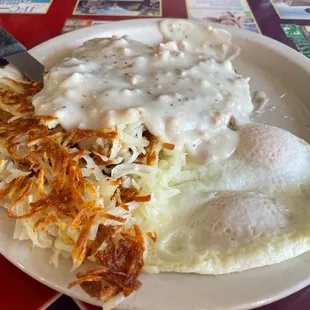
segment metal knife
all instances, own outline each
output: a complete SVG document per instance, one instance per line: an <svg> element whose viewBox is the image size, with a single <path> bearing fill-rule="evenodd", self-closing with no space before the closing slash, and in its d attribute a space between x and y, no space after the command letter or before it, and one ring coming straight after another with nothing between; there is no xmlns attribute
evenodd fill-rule
<svg viewBox="0 0 310 310"><path fill-rule="evenodd" d="M27 49L18 41L1 27L0 28L0 58L8 62L18 69L22 73L31 80L38 81L43 81L44 66L27 52Z"/></svg>

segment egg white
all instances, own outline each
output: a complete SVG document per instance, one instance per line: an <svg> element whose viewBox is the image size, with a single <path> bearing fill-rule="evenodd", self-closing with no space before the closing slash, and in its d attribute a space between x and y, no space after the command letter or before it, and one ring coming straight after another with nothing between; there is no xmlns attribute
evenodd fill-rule
<svg viewBox="0 0 310 310"><path fill-rule="evenodd" d="M169 200L166 206L172 215L170 220L156 230L157 238L156 242L149 241L145 260L146 266L156 266L159 271L192 272L204 274L223 274L277 263L296 256L310 250L310 218L309 199L310 177L310 145L285 130L262 124L244 124L237 129L241 140L233 156L223 161L210 163L204 166L185 165L180 173L171 177L170 186L179 190L180 194Z"/></svg>
<svg viewBox="0 0 310 310"><path fill-rule="evenodd" d="M238 147L232 156L225 160L217 162L212 162L203 166L187 166L173 179L171 179L171 185L175 185L182 184L189 181L202 181L207 191L224 191L228 190L233 191L257 191L265 193L272 196L284 191L295 191L310 184L310 145L303 140L297 137L285 130L275 127L262 124L257 124L253 123L240 126L237 131L239 134L240 139Z"/></svg>

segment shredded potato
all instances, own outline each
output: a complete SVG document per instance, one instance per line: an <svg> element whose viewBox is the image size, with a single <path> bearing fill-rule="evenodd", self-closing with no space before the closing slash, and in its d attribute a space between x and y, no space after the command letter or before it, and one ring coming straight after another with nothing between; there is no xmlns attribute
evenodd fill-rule
<svg viewBox="0 0 310 310"><path fill-rule="evenodd" d="M0 115L1 119L0 132L0 195L1 205L7 208L8 217L16 220L14 238L21 240L30 240L34 246L52 249L53 253L49 261L57 267L62 256L73 260L72 270L76 270L87 259L97 262L97 266L84 273L77 273L77 280L68 286L80 285L89 295L103 300L107 306L118 303L141 286L138 277L142 268L148 242L156 242L156 232L153 227L143 227L143 219L152 216L152 212L158 212L155 204L166 203L168 198L179 193L168 187L168 176L177 172L179 165L169 164L169 158L177 155L169 154L174 148L173 144L161 142L145 130L144 124L130 124L121 128L104 128L100 130L86 130L76 129L69 133L60 126L56 118L45 116L35 116L31 102L33 96L42 88L41 84L30 82L8 66L0 71L0 81L5 88L0 89ZM160 166L165 167L165 178ZM88 146L83 148L85 141Z"/></svg>

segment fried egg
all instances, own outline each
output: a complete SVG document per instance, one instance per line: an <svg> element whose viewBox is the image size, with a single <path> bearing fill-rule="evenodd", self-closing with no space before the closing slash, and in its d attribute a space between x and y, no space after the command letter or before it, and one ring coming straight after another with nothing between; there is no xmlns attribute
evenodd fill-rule
<svg viewBox="0 0 310 310"><path fill-rule="evenodd" d="M272 196L282 191L289 190L295 191L300 189L300 187L305 188L310 184L310 147L306 142L287 131L279 128L262 124L251 123L240 126L237 131L239 134L239 143L237 148L233 155L225 161L213 162L203 166L188 166L177 176L171 182L171 184L180 184L190 181L202 181L207 191L258 191L263 192Z"/></svg>
<svg viewBox="0 0 310 310"><path fill-rule="evenodd" d="M179 190L180 194L170 199L167 207L174 212L170 222L162 226L157 232L157 240L149 245L145 261L147 266L156 266L160 272L192 272L204 274L224 274L277 263L296 256L310 250L310 235L308 228L310 224L309 199L310 169L310 147L305 141L282 129L262 124L242 124L237 130L240 139L237 149L231 157L219 162L212 162L204 166L186 165L179 174L171 177L170 185Z"/></svg>
<svg viewBox="0 0 310 310"><path fill-rule="evenodd" d="M307 201L304 195L274 199L264 194L255 192L222 192L209 196L202 192L198 193L192 186L191 190L184 191L179 203L183 212L176 212L174 220L158 232L158 240L147 250L146 265L155 266L162 272L192 272L204 274L223 274L273 264L301 254L310 249L310 235L307 229L310 222L309 212L306 207ZM190 210L185 206L191 205Z"/></svg>

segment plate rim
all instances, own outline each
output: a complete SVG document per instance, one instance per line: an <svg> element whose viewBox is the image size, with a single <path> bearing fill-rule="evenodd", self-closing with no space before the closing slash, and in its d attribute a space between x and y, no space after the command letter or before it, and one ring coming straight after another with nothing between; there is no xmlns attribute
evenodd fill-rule
<svg viewBox="0 0 310 310"><path fill-rule="evenodd" d="M150 25L164 19L165 18L151 18L147 19L136 19L117 21L112 21L104 24L88 27L64 34L61 35L44 42L28 51L33 55L39 54L41 50L54 45L59 45L62 41L75 40L78 38L88 38L104 31L113 31L113 29L130 28L138 27L145 24ZM288 46L271 38L234 27L194 20L184 19L193 23L204 24L210 24L217 28L222 28L228 30L232 35L232 37L237 36L250 42L254 42L263 45L289 59L300 67L302 67L310 76L310 59ZM262 306L278 300L296 292L310 284L310 277L300 282L283 290L278 294L259 301L253 302L254 301L245 302L239 306L234 306L229 308L225 308L226 310L241 309L245 309ZM27 270L23 265L19 263L12 257L2 252L0 253L18 268L34 279L51 288L64 294L68 295L68 291L51 281ZM71 291L69 296L97 306L100 304L94 299L89 300L86 296L82 295L75 291Z"/></svg>
<svg viewBox="0 0 310 310"><path fill-rule="evenodd" d="M220 28L225 29L232 35L232 39L236 35L251 42L252 41L265 45L281 54L286 58L288 58L292 61L295 62L301 66L306 65L310 66L310 59L301 53L289 46L272 38L265 36L265 35L253 32L236 27L197 20L182 19L196 24L207 25L211 25L215 28ZM132 28L132 25L141 26L145 26L145 23L149 24L156 23L162 20L180 20L180 18L147 18L149 19L137 18L139 19L134 19L115 21L109 21L106 23L75 30L71 32L65 33L50 39L30 49L29 51L33 56L46 46L52 45L56 42L63 40L64 41L70 38L80 38L88 36L92 33L93 34L99 33L105 30L113 30L113 28L123 28L128 27ZM306 70L310 75L310 67Z"/></svg>

